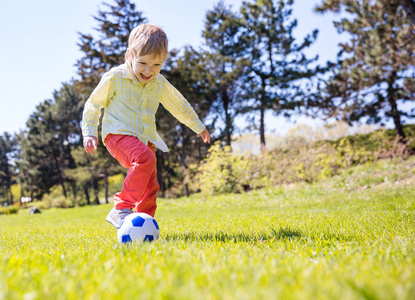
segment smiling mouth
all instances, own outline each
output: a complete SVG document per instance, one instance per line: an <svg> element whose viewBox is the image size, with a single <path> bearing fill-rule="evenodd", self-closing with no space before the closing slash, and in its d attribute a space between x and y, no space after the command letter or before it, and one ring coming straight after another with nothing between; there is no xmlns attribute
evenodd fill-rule
<svg viewBox="0 0 415 300"><path fill-rule="evenodd" d="M145 75L141 73L142 74L140 74L143 79L145 80L149 80L152 76L151 75L149 76L145 76Z"/></svg>

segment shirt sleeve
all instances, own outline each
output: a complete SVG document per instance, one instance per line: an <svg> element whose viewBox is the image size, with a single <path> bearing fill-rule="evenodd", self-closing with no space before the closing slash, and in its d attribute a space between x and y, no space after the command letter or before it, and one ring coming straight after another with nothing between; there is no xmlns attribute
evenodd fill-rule
<svg viewBox="0 0 415 300"><path fill-rule="evenodd" d="M179 121L187 126L197 134L201 133L206 127L200 120L198 116L190 104L176 88L172 85L164 78L162 95L160 98L160 103Z"/></svg>
<svg viewBox="0 0 415 300"><path fill-rule="evenodd" d="M114 91L113 77L111 73L108 72L103 75L98 85L92 93L87 101L86 101L83 113L82 124L82 132L83 136L98 136L98 130L99 120L101 113L101 108L106 108L108 101L112 98Z"/></svg>

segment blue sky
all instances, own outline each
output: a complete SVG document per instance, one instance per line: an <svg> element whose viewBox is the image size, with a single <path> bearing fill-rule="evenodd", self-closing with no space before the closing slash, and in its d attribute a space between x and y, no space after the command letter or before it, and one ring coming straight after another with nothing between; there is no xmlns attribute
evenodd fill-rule
<svg viewBox="0 0 415 300"><path fill-rule="evenodd" d="M93 17L102 5L103 0L21 0L19 1L2 1L0 5L0 36L1 46L0 65L4 68L0 75L0 134L6 131L10 133L17 132L25 128L25 123L37 105L47 99L51 99L54 90L58 90L63 82L67 82L76 76L75 63L82 55L77 44L79 40L77 32L94 33L93 28L97 25ZM203 29L206 12L214 7L218 0L182 0L178 1L166 0L133 0L137 7L151 23L161 26L168 35L170 49L190 45L197 48L201 43L201 33ZM295 37L302 38L316 28L320 31L317 42L308 51L310 55L320 54L320 61L334 60L338 50L337 46L341 39L332 25L333 16L329 14L321 15L313 12L312 8L322 1L310 0L297 0L294 5L293 14L298 21L298 26L295 32ZM267 128L282 134L294 125L279 118L274 118L267 113ZM225 5L232 5L234 9L239 9L242 0L225 0ZM301 118L298 122L310 123L312 121ZM105 1L113 4L111 0Z"/></svg>

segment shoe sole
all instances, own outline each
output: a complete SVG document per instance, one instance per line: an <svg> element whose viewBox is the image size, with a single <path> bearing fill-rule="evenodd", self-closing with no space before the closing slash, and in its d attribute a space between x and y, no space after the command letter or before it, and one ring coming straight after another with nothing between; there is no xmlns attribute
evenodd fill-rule
<svg viewBox="0 0 415 300"><path fill-rule="evenodd" d="M119 229L121 227L122 223L121 224L118 228L117 226L110 217L107 216L106 219L107 223L108 222L117 229Z"/></svg>

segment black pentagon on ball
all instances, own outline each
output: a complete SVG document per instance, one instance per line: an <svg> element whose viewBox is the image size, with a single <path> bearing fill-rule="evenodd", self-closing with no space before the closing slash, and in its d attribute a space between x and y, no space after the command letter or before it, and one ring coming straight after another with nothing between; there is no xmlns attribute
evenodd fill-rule
<svg viewBox="0 0 415 300"><path fill-rule="evenodd" d="M142 227L145 221L145 219L139 216L135 218L132 221L133 226L138 227Z"/></svg>
<svg viewBox="0 0 415 300"><path fill-rule="evenodd" d="M152 219L153 223L154 223L157 230L159 230L159 228L158 224L155 219Z"/></svg>
<svg viewBox="0 0 415 300"><path fill-rule="evenodd" d="M131 237L128 235L123 235L122 238L122 243L132 242Z"/></svg>
<svg viewBox="0 0 415 300"><path fill-rule="evenodd" d="M146 236L143 241L146 242L150 242L154 240L154 236L152 235L146 235Z"/></svg>

